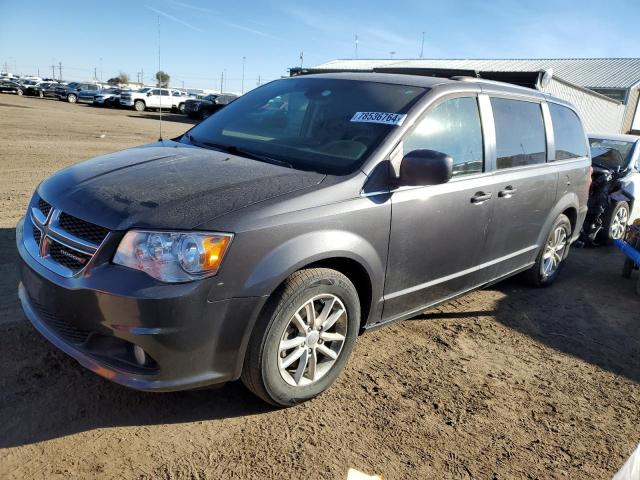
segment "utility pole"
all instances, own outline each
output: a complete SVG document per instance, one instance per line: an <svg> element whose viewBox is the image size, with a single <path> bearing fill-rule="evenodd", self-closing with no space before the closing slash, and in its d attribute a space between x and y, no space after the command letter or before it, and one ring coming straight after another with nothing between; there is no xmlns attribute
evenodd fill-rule
<svg viewBox="0 0 640 480"><path fill-rule="evenodd" d="M390 54L390 58L393 59L393 58L396 53L395 51L390 51L389 54Z"/></svg>
<svg viewBox="0 0 640 480"><path fill-rule="evenodd" d="M103 60L101 56L100 59L100 81L103 81L103 69L102 62Z"/></svg>
<svg viewBox="0 0 640 480"><path fill-rule="evenodd" d="M424 54L424 47L425 33L423 30L422 34L422 38L420 54L420 58L422 59Z"/></svg>
<svg viewBox="0 0 640 480"><path fill-rule="evenodd" d="M302 70L304 58L304 53L302 50L300 53L300 58L299 56L300 62L300 67Z"/></svg>
<svg viewBox="0 0 640 480"><path fill-rule="evenodd" d="M98 68L94 67L94 80L97 81L97 69Z"/></svg>
<svg viewBox="0 0 640 480"><path fill-rule="evenodd" d="M184 80L182 80L181 84L182 82L182 88L184 91Z"/></svg>
<svg viewBox="0 0 640 480"><path fill-rule="evenodd" d="M60 62L58 63L59 69L59 79L61 82L63 78L62 75L62 62Z"/></svg>
<svg viewBox="0 0 640 480"><path fill-rule="evenodd" d="M241 90L241 96L244 92L244 84L245 70L245 66L246 58L244 55L242 58L242 71Z"/></svg>
<svg viewBox="0 0 640 480"><path fill-rule="evenodd" d="M223 90L224 73L225 72L221 72L220 85L220 94L222 94Z"/></svg>
<svg viewBox="0 0 640 480"><path fill-rule="evenodd" d="M261 76L259 75L257 79L257 86L260 86L261 84Z"/></svg>
<svg viewBox="0 0 640 480"><path fill-rule="evenodd" d="M355 37L355 57L357 60L358 56L358 45L359 41L358 39L358 35L356 32Z"/></svg>
<svg viewBox="0 0 640 480"><path fill-rule="evenodd" d="M52 72L52 79L56 80L55 79L55 64L53 58L52 61L52 66L51 64Z"/></svg>

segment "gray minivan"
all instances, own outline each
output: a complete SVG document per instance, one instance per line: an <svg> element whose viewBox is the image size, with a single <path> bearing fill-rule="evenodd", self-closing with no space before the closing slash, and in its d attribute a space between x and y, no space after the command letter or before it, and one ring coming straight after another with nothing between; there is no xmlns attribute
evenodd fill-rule
<svg viewBox="0 0 640 480"><path fill-rule="evenodd" d="M165 391L193 388L240 379L251 391L274 405L293 405L316 396L332 384L347 361L359 333L416 315L425 309L522 271L536 287L550 285L557 277L586 213L590 164L588 142L578 115L570 104L537 91L469 78L446 79L392 74L336 73L280 79L253 90L179 137L106 155L67 168L40 183L17 230L17 244L22 261L19 294L26 316L46 338L94 372L117 383L142 390Z"/></svg>

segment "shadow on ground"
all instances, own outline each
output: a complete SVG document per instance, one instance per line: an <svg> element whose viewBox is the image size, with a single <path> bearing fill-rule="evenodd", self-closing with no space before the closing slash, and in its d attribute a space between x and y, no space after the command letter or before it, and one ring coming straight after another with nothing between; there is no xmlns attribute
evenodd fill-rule
<svg viewBox="0 0 640 480"><path fill-rule="evenodd" d="M640 297L635 294L636 271L631 280L623 278L621 274L624 257L613 247L587 249L573 249L556 283L551 288L533 289L520 277L512 278L488 288L504 295L493 312L477 311L473 308L442 312L430 312L415 319L464 318L479 316L492 316L503 325L520 332L545 345L633 381L640 382Z"/></svg>

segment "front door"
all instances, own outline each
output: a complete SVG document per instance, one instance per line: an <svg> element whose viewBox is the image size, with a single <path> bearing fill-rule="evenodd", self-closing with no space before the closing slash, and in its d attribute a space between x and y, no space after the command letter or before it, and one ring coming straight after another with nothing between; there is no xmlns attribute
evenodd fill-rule
<svg viewBox="0 0 640 480"><path fill-rule="evenodd" d="M403 140L404 154L416 149L430 149L449 154L454 160L453 177L447 184L433 186L402 188L392 193L392 218L385 292L384 321L393 320L471 288L476 283L480 255L483 250L492 215L492 203L487 186L491 187L491 172L485 172L483 136L477 97L473 95L445 99L431 108Z"/></svg>

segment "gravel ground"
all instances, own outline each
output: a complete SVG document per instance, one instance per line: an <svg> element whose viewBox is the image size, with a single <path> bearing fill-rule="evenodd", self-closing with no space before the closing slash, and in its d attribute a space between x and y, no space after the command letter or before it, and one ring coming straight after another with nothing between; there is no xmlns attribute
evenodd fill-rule
<svg viewBox="0 0 640 480"><path fill-rule="evenodd" d="M219 389L165 394L139 393L108 382L87 371L46 342L27 322L16 303L17 276L14 227L39 181L60 168L95 155L157 139L157 114L102 109L47 100L0 95L0 386L0 478L130 478L134 479L303 478L344 479L349 466L387 479L428 478L611 478L640 440L640 298L634 294L635 283L621 278L622 256L612 249L573 250L558 282L551 288L534 291L515 278L425 313L413 319L362 336L343 375L327 394L303 405L283 410L266 407L236 382ZM183 117L170 114L164 123L165 137L175 136L190 127Z"/></svg>

